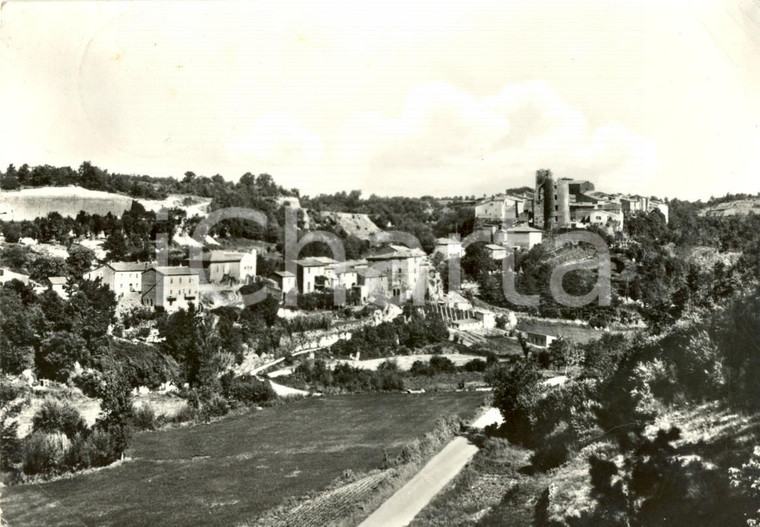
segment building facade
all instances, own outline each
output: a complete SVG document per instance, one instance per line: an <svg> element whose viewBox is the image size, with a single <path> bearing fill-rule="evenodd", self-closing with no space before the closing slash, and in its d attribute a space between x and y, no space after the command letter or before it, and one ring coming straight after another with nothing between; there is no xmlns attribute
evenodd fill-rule
<svg viewBox="0 0 760 527"><path fill-rule="evenodd" d="M164 308L168 313L182 309L188 309L191 304L198 306L200 298L200 278L197 270L186 267L164 267L154 266L143 272L141 302L144 306Z"/></svg>

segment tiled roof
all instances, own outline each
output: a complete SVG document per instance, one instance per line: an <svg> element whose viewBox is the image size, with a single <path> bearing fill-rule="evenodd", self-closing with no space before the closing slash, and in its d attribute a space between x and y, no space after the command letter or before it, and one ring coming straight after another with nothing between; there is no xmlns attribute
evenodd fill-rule
<svg viewBox="0 0 760 527"><path fill-rule="evenodd" d="M179 266L175 267L164 267L155 266L150 268L154 270L158 273L162 274L166 276L191 275L195 275L199 274L199 271L195 269L191 269L190 267Z"/></svg>
<svg viewBox="0 0 760 527"><path fill-rule="evenodd" d="M131 272L144 271L150 267L150 264L147 262L112 262L106 265L110 266L115 272Z"/></svg>
<svg viewBox="0 0 760 527"><path fill-rule="evenodd" d="M206 262L216 263L225 262L240 262L244 255L245 254L236 252L220 251L215 250L207 253L203 254L203 261Z"/></svg>
<svg viewBox="0 0 760 527"><path fill-rule="evenodd" d="M293 277L297 276L295 274L288 271L276 271L275 274L282 277Z"/></svg>

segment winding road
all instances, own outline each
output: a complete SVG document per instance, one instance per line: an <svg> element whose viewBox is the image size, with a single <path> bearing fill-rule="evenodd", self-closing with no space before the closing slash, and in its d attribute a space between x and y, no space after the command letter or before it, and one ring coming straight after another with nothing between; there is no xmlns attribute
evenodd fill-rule
<svg viewBox="0 0 760 527"><path fill-rule="evenodd" d="M466 438L460 436L455 438L450 442L421 469L415 476L385 502L362 523L359 527L400 527L408 525L421 510L459 473L478 451L478 447L469 442ZM491 408L476 420L471 426L475 428L482 428L493 423L502 423L503 419L499 411L495 408Z"/></svg>

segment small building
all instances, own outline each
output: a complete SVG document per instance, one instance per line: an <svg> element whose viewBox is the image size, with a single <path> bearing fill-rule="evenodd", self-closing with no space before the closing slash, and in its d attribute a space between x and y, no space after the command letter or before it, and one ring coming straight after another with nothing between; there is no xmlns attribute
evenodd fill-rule
<svg viewBox="0 0 760 527"><path fill-rule="evenodd" d="M426 254L420 249L391 244L379 250L374 254L367 256L368 262L372 262L373 267L382 274L386 281L384 289L394 298L401 302L409 300L421 292L423 296L427 288L427 277Z"/></svg>
<svg viewBox="0 0 760 527"><path fill-rule="evenodd" d="M14 272L9 269L5 268L0 268L0 284L5 284L5 283L15 279L20 281L26 285L29 283L29 276L21 273Z"/></svg>
<svg viewBox="0 0 760 527"><path fill-rule="evenodd" d="M483 328L487 329L491 329L496 327L496 314L492 311L486 309L480 308L476 308L472 310L475 317L481 324Z"/></svg>
<svg viewBox="0 0 760 527"><path fill-rule="evenodd" d="M99 279L113 291L117 299L132 296L139 296L142 291L142 274L152 265L146 262L110 262L88 272L83 275L84 279L93 281Z"/></svg>
<svg viewBox="0 0 760 527"><path fill-rule="evenodd" d="M461 241L453 238L437 238L435 244L434 254L441 254L445 261L457 257L461 258L464 252Z"/></svg>
<svg viewBox="0 0 760 527"><path fill-rule="evenodd" d="M65 290L65 286L66 286L69 280L65 277L58 276L54 277L47 277L50 284L50 288L55 292L61 296L65 298L68 296Z"/></svg>
<svg viewBox="0 0 760 527"><path fill-rule="evenodd" d="M482 321L475 318L463 318L465 319L455 320L451 322L451 323L454 328L462 331L471 330L475 330L483 328Z"/></svg>
<svg viewBox="0 0 760 527"><path fill-rule="evenodd" d="M615 232L621 231L623 227L623 216L622 212L617 212L602 210L593 210L584 220L584 222L593 225Z"/></svg>
<svg viewBox="0 0 760 527"><path fill-rule="evenodd" d="M551 344L560 337L543 333L534 331L525 331L524 335L528 343L541 348L548 348Z"/></svg>
<svg viewBox="0 0 760 527"><path fill-rule="evenodd" d="M526 225L512 228L507 230L507 244L512 247L517 247L521 249L530 250L536 245L541 244L543 239L543 231Z"/></svg>
<svg viewBox="0 0 760 527"><path fill-rule="evenodd" d="M283 293L283 297L288 294L292 290L297 288L297 283L296 276L294 273L287 271L275 271L275 280L279 288Z"/></svg>
<svg viewBox="0 0 760 527"><path fill-rule="evenodd" d="M668 205L662 202L655 200L650 200L648 210L651 211L657 210L664 215L665 223L668 223L669 219L669 209Z"/></svg>
<svg viewBox="0 0 760 527"><path fill-rule="evenodd" d="M202 255L202 263L205 274L206 282L218 284L226 280L232 280L236 282L247 282L252 278L256 276L257 266L256 250L255 249L248 253L213 250Z"/></svg>
<svg viewBox="0 0 760 527"><path fill-rule="evenodd" d="M568 188L571 195L576 195L589 192L594 191L594 184L586 180L569 180L568 184Z"/></svg>
<svg viewBox="0 0 760 527"><path fill-rule="evenodd" d="M357 280L357 284L360 294L360 303L365 304L379 296L388 294L385 288L386 279L381 272L371 267L364 267L362 268L356 268Z"/></svg>
<svg viewBox="0 0 760 527"><path fill-rule="evenodd" d="M470 301L460 294L455 291L450 291L445 295L443 302L447 307L463 311L470 311L473 307Z"/></svg>
<svg viewBox="0 0 760 527"><path fill-rule="evenodd" d="M185 266L175 267L164 267L154 266L145 271L142 278L142 286L141 303L146 306L163 308L168 312L189 308L190 304L199 305L199 295L200 281L198 271Z"/></svg>
<svg viewBox="0 0 760 527"><path fill-rule="evenodd" d="M488 251L490 256L493 260L499 261L504 260L507 256L507 249L505 246L493 244L486 244L485 247Z"/></svg>
<svg viewBox="0 0 760 527"><path fill-rule="evenodd" d="M299 292L303 294L311 293L322 290L326 287L331 287L334 276L334 270L331 265L337 262L331 258L323 257L310 257L294 261L297 267L296 278Z"/></svg>

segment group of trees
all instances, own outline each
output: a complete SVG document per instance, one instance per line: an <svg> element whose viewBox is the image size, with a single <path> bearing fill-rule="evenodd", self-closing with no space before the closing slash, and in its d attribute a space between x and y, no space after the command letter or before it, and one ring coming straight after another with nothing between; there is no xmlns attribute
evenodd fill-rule
<svg viewBox="0 0 760 527"><path fill-rule="evenodd" d="M420 348L428 344L432 344L447 341L449 333L447 325L438 314L427 314L417 309L410 309L407 316L397 318L390 322L384 322L376 326L366 326L359 330L354 331L351 339L339 341L330 348L331 353L338 356L347 357L359 355L363 359L382 357L396 354L400 351Z"/></svg>
<svg viewBox="0 0 760 527"><path fill-rule="evenodd" d="M634 337L610 334L584 345L561 344L547 352L545 367L558 357L579 356L580 374L559 386L548 388L543 384L542 360L530 355L488 370L487 379L494 387L494 404L505 416L505 424L496 433L535 451L531 459L535 471L558 467L583 449L596 448L589 462L589 478L595 505L584 512L582 520L597 525L661 525L664 518L691 518L699 524L734 524L745 511L754 512L746 494L730 491L725 455L707 445L689 450L690 458L672 443L679 438L679 430L662 430L654 435L647 431L661 412L674 403L716 401L752 415L760 410L760 391L754 381L760 373L757 351L760 347L760 287L749 293L735 296L713 310L694 309L659 334L638 332ZM536 515L539 525L548 525L548 493L537 504ZM730 513L716 505L724 501L737 504ZM742 473L743 481L733 485L741 489L751 477Z"/></svg>

